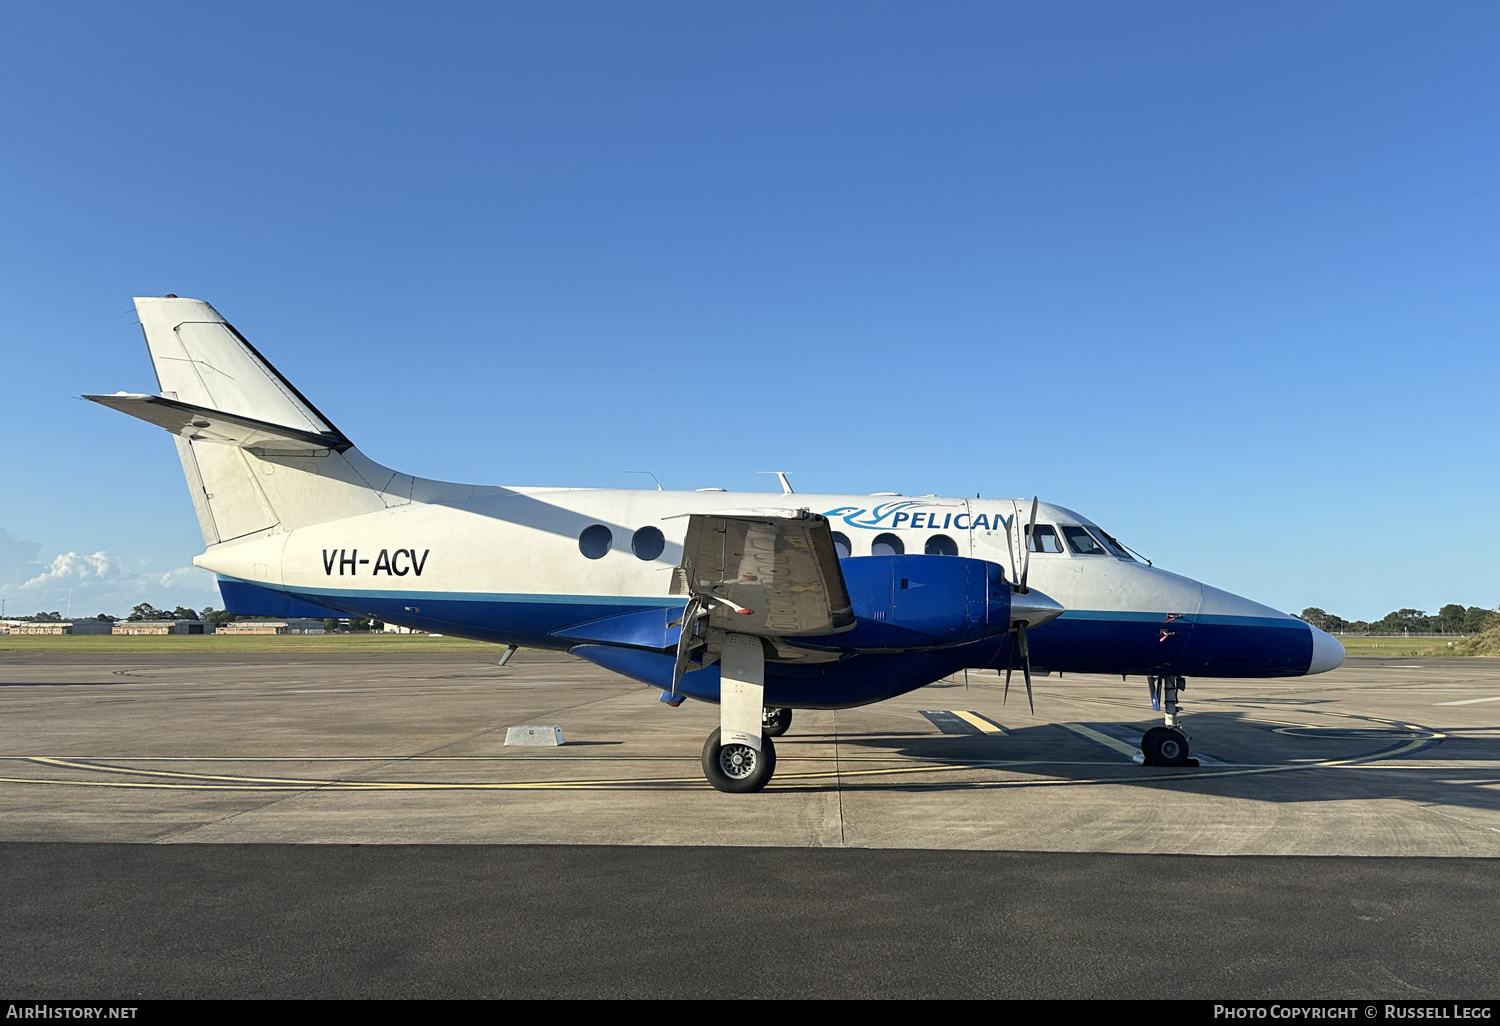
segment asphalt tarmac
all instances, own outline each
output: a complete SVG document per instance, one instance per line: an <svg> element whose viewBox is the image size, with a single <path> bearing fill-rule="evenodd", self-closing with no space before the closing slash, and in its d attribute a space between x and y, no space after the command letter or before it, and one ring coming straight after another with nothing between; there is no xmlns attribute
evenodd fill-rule
<svg viewBox="0 0 1500 1026"><path fill-rule="evenodd" d="M0 878L6 882L0 949L0 994L21 997L911 997L1494 998L1500 936L1492 928L1500 831L1500 664L1489 660L1357 660L1323 677L1278 681L1193 681L1183 697L1199 769L1141 767L1128 754L1151 717L1143 682L1083 676L1039 680L1036 716L992 674L957 678L865 710L799 713L778 747L778 777L761 795L724 796L704 784L696 762L716 709L661 706L653 692L566 657L520 656L504 669L468 654L392 658L12 656L0 668ZM559 724L568 743L555 750L504 746L508 725Z"/></svg>

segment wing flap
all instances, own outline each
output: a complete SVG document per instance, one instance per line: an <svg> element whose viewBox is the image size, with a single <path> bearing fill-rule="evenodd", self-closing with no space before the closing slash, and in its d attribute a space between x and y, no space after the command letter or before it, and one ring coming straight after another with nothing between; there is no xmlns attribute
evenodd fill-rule
<svg viewBox="0 0 1500 1026"><path fill-rule="evenodd" d="M855 620L826 517L800 510L771 515L692 514L684 543L682 561L674 578L672 594L690 594L702 602L708 613L709 626L736 633L772 637L795 637L833 633L853 627Z"/></svg>

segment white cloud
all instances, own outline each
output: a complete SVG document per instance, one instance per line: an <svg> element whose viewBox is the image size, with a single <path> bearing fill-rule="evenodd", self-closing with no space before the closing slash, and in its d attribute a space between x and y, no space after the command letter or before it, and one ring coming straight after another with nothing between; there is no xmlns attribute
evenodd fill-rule
<svg viewBox="0 0 1500 1026"><path fill-rule="evenodd" d="M37 544L11 536L0 527L0 597L4 598L8 615L27 615L40 611L56 611L75 616L90 616L99 611L123 616L137 603L148 602L160 608L220 606L221 599L212 574L195 566L181 566L163 571L147 567L144 560L134 561L100 550L88 554L73 550L58 554L47 564L36 558Z"/></svg>
<svg viewBox="0 0 1500 1026"><path fill-rule="evenodd" d="M125 576L129 572L123 561L103 551L96 552L90 555L82 555L75 550L56 556L47 570L19 585L15 592L54 590L58 586L75 586L87 583L98 583Z"/></svg>

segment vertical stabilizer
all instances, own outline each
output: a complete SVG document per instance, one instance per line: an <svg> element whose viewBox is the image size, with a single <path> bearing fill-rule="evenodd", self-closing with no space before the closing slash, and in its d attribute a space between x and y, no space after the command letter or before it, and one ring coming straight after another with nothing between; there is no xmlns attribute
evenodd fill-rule
<svg viewBox="0 0 1500 1026"><path fill-rule="evenodd" d="M135 302L162 396L206 413L214 410L266 426L251 441L237 442L211 430L210 418L184 419L179 426L152 419L175 433L178 452L205 541L209 545L275 529L289 529L368 512L409 501L409 482L406 496L383 494L399 476L362 456L337 429L234 328L207 301L170 297L136 298ZM109 396L96 399L149 420L138 405L131 408ZM287 446L275 444L276 428L286 428L297 437ZM327 447L313 447L298 439L323 438Z"/></svg>

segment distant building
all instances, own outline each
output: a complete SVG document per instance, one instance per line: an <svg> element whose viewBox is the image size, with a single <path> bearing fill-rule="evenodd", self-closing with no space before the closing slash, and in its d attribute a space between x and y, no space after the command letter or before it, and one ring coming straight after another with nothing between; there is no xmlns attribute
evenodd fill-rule
<svg viewBox="0 0 1500 1026"><path fill-rule="evenodd" d="M115 635L162 635L185 634L214 634L213 626L201 620L174 619L154 621L118 621L113 624L111 633Z"/></svg>
<svg viewBox="0 0 1500 1026"><path fill-rule="evenodd" d="M113 625L110 621L90 620L80 621L0 621L0 633L15 635L89 635L109 634Z"/></svg>
<svg viewBox="0 0 1500 1026"><path fill-rule="evenodd" d="M325 634L325 626L323 620L312 618L295 618L283 621L265 620L244 620L228 622L219 626L216 633L227 635L244 635Z"/></svg>
<svg viewBox="0 0 1500 1026"><path fill-rule="evenodd" d="M387 622L383 624L382 630L384 633L407 634L426 634L427 632L423 630L410 628Z"/></svg>

